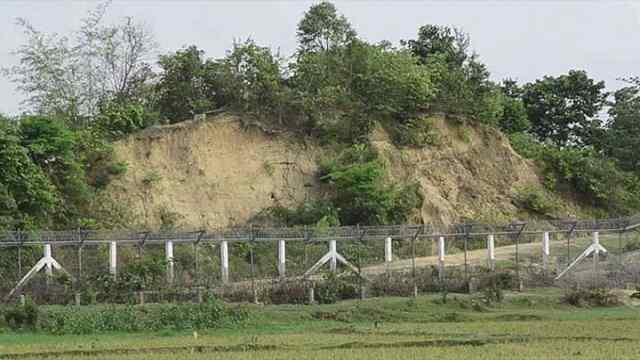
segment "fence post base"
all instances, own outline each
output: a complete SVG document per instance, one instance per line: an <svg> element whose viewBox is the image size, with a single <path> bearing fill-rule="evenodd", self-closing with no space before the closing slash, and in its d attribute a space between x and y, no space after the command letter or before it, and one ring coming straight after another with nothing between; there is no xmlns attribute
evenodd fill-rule
<svg viewBox="0 0 640 360"><path fill-rule="evenodd" d="M313 283L310 283L309 292L308 291L309 300L309 304L315 304L315 300L314 287Z"/></svg>

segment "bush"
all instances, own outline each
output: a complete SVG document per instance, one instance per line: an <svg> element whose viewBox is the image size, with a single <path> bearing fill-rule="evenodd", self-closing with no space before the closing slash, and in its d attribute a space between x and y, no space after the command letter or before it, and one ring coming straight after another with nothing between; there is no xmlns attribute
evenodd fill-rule
<svg viewBox="0 0 640 360"><path fill-rule="evenodd" d="M572 289L564 295L560 302L579 307L591 307L589 306L597 307L616 306L622 304L618 296L607 289L603 288L594 288L592 289Z"/></svg>
<svg viewBox="0 0 640 360"><path fill-rule="evenodd" d="M418 118L410 119L402 123L395 124L393 127L390 127L390 132L393 142L397 145L419 148L438 145L442 142L438 134L434 129L430 119L423 117Z"/></svg>
<svg viewBox="0 0 640 360"><path fill-rule="evenodd" d="M315 297L318 302L322 304L331 304L335 303L339 300L344 300L357 298L358 292L352 281L339 277L334 273L327 273L323 281L315 286Z"/></svg>
<svg viewBox="0 0 640 360"><path fill-rule="evenodd" d="M591 150L546 147L542 158L544 162L546 176L553 181L547 182L553 187L549 190L570 191L582 196L582 200L590 204L605 208L612 214L628 214L640 208L640 181L632 174L620 170L612 160L605 158Z"/></svg>
<svg viewBox="0 0 640 360"><path fill-rule="evenodd" d="M4 312L4 320L7 325L13 330L21 330L28 329L32 330L36 328L37 323L38 319L38 309L35 303L29 301L22 305L17 305Z"/></svg>
<svg viewBox="0 0 640 360"><path fill-rule="evenodd" d="M557 212L560 207L559 201L549 192L541 187L533 186L527 186L518 192L515 198L517 204L520 208L528 210L536 214L548 216Z"/></svg>
<svg viewBox="0 0 640 360"><path fill-rule="evenodd" d="M283 281L274 284L268 294L268 298L272 304L303 304L307 302L306 287L304 283L297 281Z"/></svg>
<svg viewBox="0 0 640 360"><path fill-rule="evenodd" d="M414 287L412 278L409 274L399 273L394 273L390 275L382 274L371 281L369 291L371 295L375 297L390 296L409 296L413 294Z"/></svg>
<svg viewBox="0 0 640 360"><path fill-rule="evenodd" d="M136 306L119 306L74 308L68 307L51 308L42 313L38 326L41 330L54 334L88 334L115 331L133 332L138 331L155 331L168 329L175 330L216 328L225 325L236 324L247 318L247 314L244 310L226 308L223 303L215 299L211 299L203 304L155 304L142 307Z"/></svg>
<svg viewBox="0 0 640 360"><path fill-rule="evenodd" d="M636 238L628 242L626 242L623 248L623 252L630 252L638 250L640 250L640 239Z"/></svg>
<svg viewBox="0 0 640 360"><path fill-rule="evenodd" d="M338 209L340 223L344 225L366 224L371 225L406 222L412 211L420 207L424 200L417 185L400 186L385 183L385 172L383 163L377 159L377 153L371 148L365 145L355 145L342 152L337 158L322 165L320 172L320 179L329 184L335 189L335 195L332 200L334 207Z"/></svg>
<svg viewBox="0 0 640 360"><path fill-rule="evenodd" d="M545 146L536 140L534 136L528 133L522 132L517 132L508 135L512 148L519 154L524 158L533 159L537 159L541 158Z"/></svg>

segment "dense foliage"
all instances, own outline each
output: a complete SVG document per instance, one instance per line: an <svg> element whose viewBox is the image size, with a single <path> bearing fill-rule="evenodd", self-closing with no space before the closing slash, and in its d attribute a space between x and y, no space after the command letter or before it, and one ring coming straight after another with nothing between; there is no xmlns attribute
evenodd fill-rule
<svg viewBox="0 0 640 360"><path fill-rule="evenodd" d="M327 199L306 203L294 209L289 209L278 207L271 209L271 214L284 225L315 225L319 226L352 225L362 224L367 225L393 224L406 222L416 210L422 205L423 197L414 184L395 184L386 178L383 163L374 150L363 144L358 144L344 150L335 158L323 163L319 172L318 177L328 188L330 195Z"/></svg>
<svg viewBox="0 0 640 360"><path fill-rule="evenodd" d="M17 305L4 311L4 322L13 329L29 329L58 335L69 334L89 334L109 332L126 332L166 330L205 329L217 328L222 326L238 324L247 318L247 313L241 309L231 309L215 298L211 298L200 304L154 304L141 307L120 305L79 307L48 307L42 310L29 301L24 305Z"/></svg>
<svg viewBox="0 0 640 360"><path fill-rule="evenodd" d="M521 85L510 79L497 84L471 47L470 35L454 27L427 24L419 28L415 38L403 40L397 47L387 41L375 44L362 40L346 18L329 1L312 5L299 22L296 31L299 46L292 56L283 56L251 40L237 42L223 58L209 58L195 45L159 56L157 74L145 60L155 47L150 31L129 17L113 25L104 25L105 4L90 12L72 37L44 34L23 19L18 22L24 28L27 42L17 50L21 65L3 71L25 93L31 114L13 120L0 118L0 227L38 227L113 226L118 222L97 214L95 198L111 177L126 171L126 165L111 162L109 142L159 123L173 123L218 110L235 111L267 128L280 128L337 148L350 148L339 156L324 163L319 177L334 194L326 199L302 205L299 209L274 209L285 224L379 224L405 221L422 200L414 187L385 178L384 164L374 155L367 154L369 134L380 123L398 146L422 147L440 144L429 127L428 115L438 111L449 118L497 127L508 134L516 151L541 163L546 173L546 191L565 192L612 215L638 211L640 115L640 79L628 78L629 86L608 95L603 82L590 78L584 70L574 70ZM539 205L542 192L518 201L534 212L548 212ZM603 117L608 106L608 119Z"/></svg>

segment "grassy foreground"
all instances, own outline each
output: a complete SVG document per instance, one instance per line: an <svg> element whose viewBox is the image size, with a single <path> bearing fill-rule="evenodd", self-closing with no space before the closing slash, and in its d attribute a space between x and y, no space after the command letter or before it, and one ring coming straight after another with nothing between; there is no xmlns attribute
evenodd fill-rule
<svg viewBox="0 0 640 360"><path fill-rule="evenodd" d="M553 289L533 293L509 294L503 304L490 307L477 306L470 296L450 295L446 304L441 304L439 295L423 296L416 299L392 298L349 301L333 305L295 306L249 306L250 320L239 327L193 332L122 333L64 336L24 333L0 333L0 359L149 359L210 359L214 358L237 359L402 359L406 358L473 359L517 358L534 359L636 359L640 357L640 309L629 306L606 308L580 309L558 304L559 293Z"/></svg>

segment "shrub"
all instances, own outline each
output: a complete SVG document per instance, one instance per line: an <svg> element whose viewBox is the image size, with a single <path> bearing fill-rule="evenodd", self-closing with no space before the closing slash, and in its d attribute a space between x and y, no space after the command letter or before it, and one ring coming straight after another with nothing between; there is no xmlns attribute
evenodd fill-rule
<svg viewBox="0 0 640 360"><path fill-rule="evenodd" d="M315 288L316 300L322 304L332 304L340 300L352 299L357 297L358 292L353 283L347 279L341 278L334 273L327 273L321 283L317 284Z"/></svg>
<svg viewBox="0 0 640 360"><path fill-rule="evenodd" d="M439 145L442 141L433 126L429 118L423 117L418 118L410 119L405 122L397 124L390 128L390 131L393 142L397 145L420 148L427 146L432 146Z"/></svg>
<svg viewBox="0 0 640 360"><path fill-rule="evenodd" d="M638 250L640 250L640 239L638 238L636 238L624 244L623 251L626 252L630 252Z"/></svg>
<svg viewBox="0 0 640 360"><path fill-rule="evenodd" d="M31 330L35 329L38 319L38 309L35 303L29 301L22 305L17 305L4 312L4 320L7 325L13 330L31 329Z"/></svg>
<svg viewBox="0 0 640 360"><path fill-rule="evenodd" d="M307 302L306 289L304 283L297 281L283 281L274 284L270 290L268 296L269 299L272 304L303 304Z"/></svg>
<svg viewBox="0 0 640 360"><path fill-rule="evenodd" d="M412 278L409 274L399 273L393 273L395 274L388 275L384 274L377 277L371 281L369 290L371 295L375 297L388 296L410 296L413 292L414 287Z"/></svg>
<svg viewBox="0 0 640 360"><path fill-rule="evenodd" d="M605 158L591 150L546 147L542 158L544 162L547 179L553 179L548 183L553 186L552 190L574 192L582 196L582 200L586 200L588 203L605 208L611 213L626 214L634 211L640 208L639 196L640 192L640 183L634 175L620 170L612 160Z"/></svg>
<svg viewBox="0 0 640 360"><path fill-rule="evenodd" d="M550 215L557 212L560 207L559 201L549 192L541 187L533 186L527 186L519 191L515 197L516 203L519 207L530 211L539 215Z"/></svg>
<svg viewBox="0 0 640 360"><path fill-rule="evenodd" d="M145 331L196 329L216 328L224 325L237 324L247 318L247 313L240 309L229 309L221 302L215 299L210 299L206 302L201 304L155 304L142 307L134 306L118 306L73 308L67 307L51 308L42 313L41 319L38 323L40 329L53 334L87 334L114 331L122 331L126 332Z"/></svg>
<svg viewBox="0 0 640 360"><path fill-rule="evenodd" d="M620 305L621 302L618 296L609 290L604 288L595 288L591 289L572 289L564 295L560 302L579 307L587 307L592 306L596 307L615 306Z"/></svg>
<svg viewBox="0 0 640 360"><path fill-rule="evenodd" d="M371 148L365 145L356 145L344 151L334 160L321 165L320 179L329 184L335 189L335 195L332 201L334 207L338 209L340 223L345 225L364 224L370 225L405 222L413 210L420 207L424 199L417 185L401 186L385 183L385 173L383 164L377 157L377 153Z"/></svg>
<svg viewBox="0 0 640 360"><path fill-rule="evenodd" d="M536 140L534 136L524 132L517 132L515 133L509 134L509 139L512 147L517 153L526 158L531 159L539 159L542 155L545 146Z"/></svg>

